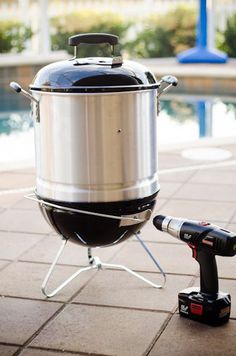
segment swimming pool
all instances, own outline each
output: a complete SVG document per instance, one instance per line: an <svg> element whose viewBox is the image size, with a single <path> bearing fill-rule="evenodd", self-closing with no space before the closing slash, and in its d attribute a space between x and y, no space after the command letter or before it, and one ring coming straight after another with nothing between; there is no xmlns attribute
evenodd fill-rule
<svg viewBox="0 0 236 356"><path fill-rule="evenodd" d="M165 95L161 101L161 110L158 119L158 138L159 146L163 147L169 145L180 143L195 142L204 137L212 137L216 138L236 136L236 97L220 97L185 95L180 94L178 95ZM34 161L34 148L33 125L30 115L29 102L23 98L12 93L6 94L5 92L4 99L0 103L0 168L4 169L11 165L15 167L32 165Z"/></svg>
<svg viewBox="0 0 236 356"><path fill-rule="evenodd" d="M194 142L202 138L219 138L236 136L236 97L225 97L190 95L166 95L161 102L161 111L158 120L158 135L160 145L191 142Z"/></svg>

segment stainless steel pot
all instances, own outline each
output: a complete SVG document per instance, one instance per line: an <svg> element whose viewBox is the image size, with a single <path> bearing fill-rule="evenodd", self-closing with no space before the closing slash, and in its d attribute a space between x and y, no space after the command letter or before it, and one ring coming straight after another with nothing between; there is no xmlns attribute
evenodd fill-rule
<svg viewBox="0 0 236 356"><path fill-rule="evenodd" d="M40 100L40 123L35 124L37 174L37 191L40 196L58 201L77 202L96 202L117 201L141 198L153 194L159 190L157 178L156 116L156 90L147 90L138 92L102 93L42 93Z"/></svg>
<svg viewBox="0 0 236 356"><path fill-rule="evenodd" d="M37 173L36 192L40 199L65 205L71 204L75 209L75 204L87 204L86 209L94 209L94 211L112 211L114 215L125 213L142 212L149 209L148 203L153 207L153 200L159 189L158 179L156 125L158 97L172 85L177 85L177 79L170 76L163 77L158 83L150 71L146 67L131 61L123 61L120 56L87 58L78 58L77 52L78 46L82 43L109 43L113 48L118 42L118 36L106 34L86 34L73 36L69 40L69 44L75 47L75 57L69 60L50 64L39 71L30 87L32 95L25 91L15 82L11 83L11 87L17 91L22 93L32 100L32 110L35 130L36 168ZM165 82L164 90L159 88ZM130 211L131 201L133 207ZM105 203L109 205L99 205Z"/></svg>

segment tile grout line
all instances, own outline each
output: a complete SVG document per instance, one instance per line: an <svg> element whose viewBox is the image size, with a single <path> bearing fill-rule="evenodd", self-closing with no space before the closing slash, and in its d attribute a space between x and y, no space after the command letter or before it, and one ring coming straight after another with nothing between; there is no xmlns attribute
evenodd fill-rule
<svg viewBox="0 0 236 356"><path fill-rule="evenodd" d="M64 304L56 310L56 312L51 315L36 331L24 342L12 356L16 356L20 355L23 350L24 352L24 350L40 333L44 328L47 325L65 309L66 305L66 303L62 303Z"/></svg>
<svg viewBox="0 0 236 356"><path fill-rule="evenodd" d="M230 224L234 223L234 220L233 220L236 214L236 207L233 211L233 212L226 226L226 229Z"/></svg>
<svg viewBox="0 0 236 356"><path fill-rule="evenodd" d="M73 305L92 306L96 308L110 308L117 309L130 310L134 310L143 312L160 313L170 314L170 312L161 310L156 310L137 308L122 307L116 306L101 305L82 303L73 303L72 300L77 295L73 295L68 301L64 302L62 306L49 318L26 340L24 344L20 345L20 346L12 356L16 356L20 355L35 338L40 334L42 330L60 314L61 314L68 305ZM87 286L85 284L80 290L78 293ZM63 352L70 352L70 350L63 349ZM103 356L103 354L98 354L98 356ZM84 354L87 355L87 353Z"/></svg>
<svg viewBox="0 0 236 356"><path fill-rule="evenodd" d="M25 187L21 188L17 187L19 188L13 188L7 189L3 188L3 190L1 187L0 192L0 196L19 194L19 193L28 192L32 191L34 188L35 187Z"/></svg>
<svg viewBox="0 0 236 356"><path fill-rule="evenodd" d="M32 248L36 246L39 242L47 238L47 237L46 235L43 239L43 236L41 240L36 242L30 247L17 256L16 258L11 260L6 260L10 263L8 263L1 268L0 271L4 271L5 269L6 268L15 263L20 262L21 262L20 257L26 253ZM1 261L3 260L1 259L0 259Z"/></svg>
<svg viewBox="0 0 236 356"><path fill-rule="evenodd" d="M186 198L177 197L173 197L173 194L170 198L178 201L185 201L190 202L188 201L193 202L191 201L198 202L204 202L221 203L226 203L231 204L235 203L235 200L221 200L205 199L188 198L184 197ZM166 205L166 202L162 204L162 206ZM174 193L175 194L177 191ZM169 198L167 199L169 200Z"/></svg>
<svg viewBox="0 0 236 356"><path fill-rule="evenodd" d="M198 174L202 169L196 166L192 173L174 193L167 198L167 201L162 204L161 209L168 203L168 201L172 199L177 200L191 201L195 201L202 202L202 201L207 202L232 203L234 202L229 202L227 199L226 201L222 200L216 200L208 199L210 200L198 199L191 198L185 199L187 198L182 198L174 197L175 194L187 183L192 179L194 175ZM220 166L217 168L224 168L224 166ZM190 184L194 184L196 183L191 183L190 181ZM164 175L165 173L163 172L162 174ZM215 184L218 185L220 184Z"/></svg>
<svg viewBox="0 0 236 356"><path fill-rule="evenodd" d="M6 346L17 347L22 346L20 344L8 342L1 341L0 344L1 345Z"/></svg>
<svg viewBox="0 0 236 356"><path fill-rule="evenodd" d="M161 313L168 314L173 312L171 311L170 311L162 309L153 309L149 308L149 309L138 307L129 307L116 305L100 304L95 304L83 302L72 302L74 301L70 302L70 305L75 305L80 306L78 305L85 306L90 306L98 308L117 309L128 310L133 311L148 312L153 313L157 313L157 314Z"/></svg>
<svg viewBox="0 0 236 356"><path fill-rule="evenodd" d="M210 184L212 186L225 186L223 185L230 186L235 186L236 188L236 184L234 183L218 183L204 182L200 182L192 181L194 182L190 182L190 184L195 185L208 185ZM174 181L165 181L162 183L178 183L178 182L177 182L173 180ZM198 171L196 172L194 172L194 174L192 176L198 173L200 172ZM179 182L179 184L180 183L182 182Z"/></svg>
<svg viewBox="0 0 236 356"><path fill-rule="evenodd" d="M169 324L178 309L178 305L177 305L174 311L169 316L165 321L159 331L156 335L151 343L147 349L144 355L144 356L148 356L154 347L165 330ZM195 284L194 283L197 278L195 275L190 282L189 281L188 287L190 287Z"/></svg>
<svg viewBox="0 0 236 356"><path fill-rule="evenodd" d="M28 231L11 230L7 229L8 230L2 229L0 228L0 232L4 232L15 233L20 234L33 235L31 234L36 235L41 235L46 236L44 235L49 235L53 232L52 231L43 233ZM22 212L22 209L21 210Z"/></svg>
<svg viewBox="0 0 236 356"><path fill-rule="evenodd" d="M185 172L191 171L202 170L211 170L211 169L224 167L233 166L236 164L236 160L235 159L231 159L231 160L220 161L216 162L208 161L204 161L204 163L198 164L197 163L192 165L183 165L179 167L175 167L163 169L160 169L159 172L160 175ZM178 152L178 155L182 154L180 153L182 152Z"/></svg>
<svg viewBox="0 0 236 356"><path fill-rule="evenodd" d="M158 340L162 334L165 330L171 320L175 314L174 312L173 314L169 314L169 315L166 319L162 325L160 329L157 333L155 337L154 337L152 341L147 348L143 355L144 356L148 356L152 350ZM177 308L176 309L177 311Z"/></svg>
<svg viewBox="0 0 236 356"><path fill-rule="evenodd" d="M80 352L68 350L60 350L52 348L48 348L38 347L30 346L30 347L26 349L30 350L34 350L49 351L59 353L63 355L65 352L68 353L72 355L95 356L112 356L114 355L106 354L101 354L93 353L93 354L85 352L79 351Z"/></svg>
<svg viewBox="0 0 236 356"><path fill-rule="evenodd" d="M51 315L52 316L48 318L25 342L12 356L16 356L20 355L23 350L39 335L44 328L60 314L62 313L67 306L72 304L72 300L76 297L76 295L80 293L95 276L97 274L94 274L83 286L67 300L62 302L61 304L63 304L56 311L56 312ZM52 303L57 303L57 301L49 301ZM44 302L50 302L45 299Z"/></svg>
<svg viewBox="0 0 236 356"><path fill-rule="evenodd" d="M162 208L165 207L178 191L193 177L193 175L199 171L197 169L197 172L194 171L188 178L187 176L187 179L182 182L180 182L180 186L167 198L166 197L166 201L162 204L160 209L164 209Z"/></svg>

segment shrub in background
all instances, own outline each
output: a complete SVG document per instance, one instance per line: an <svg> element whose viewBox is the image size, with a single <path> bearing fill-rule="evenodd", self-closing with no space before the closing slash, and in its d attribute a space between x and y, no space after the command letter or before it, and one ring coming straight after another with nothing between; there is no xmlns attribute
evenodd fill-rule
<svg viewBox="0 0 236 356"><path fill-rule="evenodd" d="M174 56L178 53L186 49L194 46L195 44L196 23L197 15L196 10L186 7L179 7L163 15L154 15L145 20L143 25L143 29L139 32L134 40L127 43L125 47L128 52L131 56L147 58L148 57L169 57Z"/></svg>
<svg viewBox="0 0 236 356"><path fill-rule="evenodd" d="M154 57L167 57L174 56L181 51L194 46L195 42L196 11L187 7L180 7L163 15L154 15L144 20L142 24L136 24L126 20L119 15L112 13L101 13L89 10L76 13L67 14L63 16L54 17L51 21L52 31L52 50L66 49L69 53L73 54L73 48L67 45L68 38L76 33L95 32L103 32L112 33L118 35L120 39L121 47L128 56L145 58ZM84 45L79 47L79 54L81 57L92 56L104 56L110 54L110 50L108 46L86 46ZM133 40L127 39L132 32Z"/></svg>
<svg viewBox="0 0 236 356"><path fill-rule="evenodd" d="M90 11L82 11L52 18L51 23L53 33L51 38L53 50L67 49L69 53L73 54L73 47L68 46L68 38L73 35L81 33L92 32L104 32L118 35L122 46L123 41L130 24L130 22L125 21L121 16L114 13L101 13L89 10ZM94 56L105 56L111 54L111 50L108 45L83 45L79 47L79 57Z"/></svg>
<svg viewBox="0 0 236 356"><path fill-rule="evenodd" d="M225 31L220 33L218 33L217 40L217 47L225 52L231 57L236 57L236 14L233 14L232 16L228 18Z"/></svg>
<svg viewBox="0 0 236 356"><path fill-rule="evenodd" d="M12 21L6 20L0 22L0 53L17 52L21 52L25 49L26 41L32 37L32 33L31 29L20 22L16 21Z"/></svg>

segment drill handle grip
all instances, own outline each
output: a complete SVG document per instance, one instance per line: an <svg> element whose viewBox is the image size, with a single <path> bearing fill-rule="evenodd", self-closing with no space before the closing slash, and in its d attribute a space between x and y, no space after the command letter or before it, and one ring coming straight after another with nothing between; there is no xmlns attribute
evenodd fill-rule
<svg viewBox="0 0 236 356"><path fill-rule="evenodd" d="M203 293L211 295L216 295L218 292L219 287L218 284L218 275L216 262L215 255L212 253L207 252L203 250L197 250L196 253L196 257L195 257L198 262L200 266L200 292Z"/></svg>

